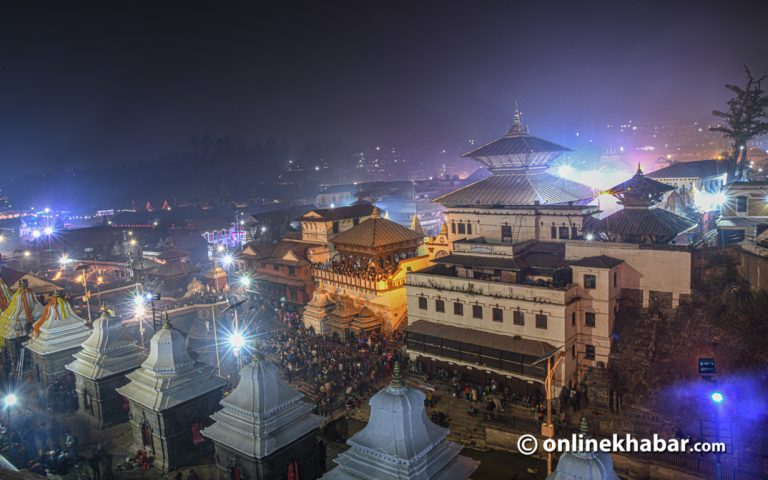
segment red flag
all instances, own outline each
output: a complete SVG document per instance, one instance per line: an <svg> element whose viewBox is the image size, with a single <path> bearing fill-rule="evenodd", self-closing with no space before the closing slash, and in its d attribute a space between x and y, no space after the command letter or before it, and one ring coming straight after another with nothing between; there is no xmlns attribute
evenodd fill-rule
<svg viewBox="0 0 768 480"><path fill-rule="evenodd" d="M153 210L150 201L148 201L146 205L146 210L151 212Z"/></svg>

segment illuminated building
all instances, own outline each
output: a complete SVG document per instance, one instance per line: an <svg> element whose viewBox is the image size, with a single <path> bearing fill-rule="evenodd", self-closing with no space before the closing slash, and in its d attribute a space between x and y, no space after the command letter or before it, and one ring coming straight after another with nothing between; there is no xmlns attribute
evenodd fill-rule
<svg viewBox="0 0 768 480"><path fill-rule="evenodd" d="M162 327L151 339L148 357L138 369L128 374L129 383L117 389L118 393L128 399L130 410L130 420L133 443L136 448L146 449L154 458L154 465L165 471L187 464L196 463L202 454L213 449L213 445L205 440L201 432L209 417L218 407L226 381L214 375L213 368L191 358L187 352L185 338L182 333L172 327L166 314Z"/></svg>
<svg viewBox="0 0 768 480"><path fill-rule="evenodd" d="M82 345L82 349L74 355L74 361L66 365L66 369L72 372L75 376L80 412L84 413L92 425L98 428L105 428L128 420L128 402L115 390L129 382L125 375L139 368L145 358L143 349L132 339L124 334L124 328L111 311L104 309L93 325L93 330Z"/></svg>
<svg viewBox="0 0 768 480"><path fill-rule="evenodd" d="M529 135L517 111L514 125L504 138L466 154L488 165L493 175L437 199L446 209L446 226L441 234L428 239L425 246L435 265L407 274L408 320L406 346L417 367L433 372L436 368L461 369L463 378L483 385L492 378L523 394L542 387L546 371L545 357L563 352L563 358L554 374L554 384L560 386L580 382L589 369L608 362L613 328L621 294L625 293L646 308L651 302L674 309L682 296L690 294L691 274L690 252L674 250L653 251L634 244L602 242L591 232L598 208L587 205L595 197L591 188L545 173L550 161L566 149ZM658 262L663 262L675 272L659 272Z"/></svg>
<svg viewBox="0 0 768 480"><path fill-rule="evenodd" d="M66 376L67 372L65 365L71 361L72 355L79 351L83 343L91 334L90 329L85 325L85 321L74 313L70 304L55 293L49 300L40 318L33 326L29 342L25 345L32 355L32 363L35 369L35 376L43 386L47 386Z"/></svg>
<svg viewBox="0 0 768 480"><path fill-rule="evenodd" d="M312 413L313 405L304 400L304 395L290 386L281 379L277 367L257 354L253 362L241 368L239 385L220 403L223 408L212 415L214 423L202 432L215 443L218 478L224 480L235 478L248 478L254 480L280 478L296 478L313 479L319 476L317 433L323 419Z"/></svg>
<svg viewBox="0 0 768 480"><path fill-rule="evenodd" d="M317 286L312 299L304 310L304 323L318 334L346 336L352 334L358 335L376 331L388 332L401 326L406 319L405 275L408 270L418 270L428 264L428 257L419 253L423 240L423 235L382 217L378 209L374 208L370 218L343 232L336 234L331 240L336 254L327 262L312 266L312 274Z"/></svg>
<svg viewBox="0 0 768 480"><path fill-rule="evenodd" d="M402 379L399 364L395 363L391 384L374 395L370 400L370 416L365 427L346 441L350 448L334 460L338 465L321 478L325 480L467 480L476 469L480 463L460 454L462 446L447 439L449 430L433 423L426 415L424 404L425 396L420 390L408 387Z"/></svg>
<svg viewBox="0 0 768 480"><path fill-rule="evenodd" d="M738 243L746 239L755 239L768 230L768 181L751 181L749 182L735 182L726 186L723 191L723 200L721 208L721 217L717 222L719 241L724 244Z"/></svg>
<svg viewBox="0 0 768 480"><path fill-rule="evenodd" d="M662 183L645 176L638 165L638 170L632 178L609 189L605 192L616 197L623 208L599 221L594 228L594 232L603 238L610 241L640 244L668 244L683 234L692 232L698 224L662 208L657 208L663 195L668 192L675 190L673 186Z"/></svg>

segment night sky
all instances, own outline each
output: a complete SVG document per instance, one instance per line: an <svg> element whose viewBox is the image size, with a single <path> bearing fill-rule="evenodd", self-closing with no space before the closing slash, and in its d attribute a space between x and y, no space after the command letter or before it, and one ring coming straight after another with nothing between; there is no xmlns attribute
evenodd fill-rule
<svg viewBox="0 0 768 480"><path fill-rule="evenodd" d="M618 2L376 2L272 2L268 5L251 2L104 2L89 4L17 1L0 6L0 160L6 176L55 168L141 162L185 149L193 135L232 136L255 142L270 137L298 144L312 140L399 145L405 148L429 150L470 138L486 141L501 134L511 119L515 99L520 101L533 132L558 140L564 133L614 120L705 119L728 98L723 83L742 81L744 62L761 72L768 67L768 27L758 2Z"/></svg>

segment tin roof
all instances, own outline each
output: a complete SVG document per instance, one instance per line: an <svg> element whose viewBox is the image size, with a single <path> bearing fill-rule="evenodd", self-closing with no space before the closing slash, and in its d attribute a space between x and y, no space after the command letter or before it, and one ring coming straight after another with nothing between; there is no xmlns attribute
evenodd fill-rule
<svg viewBox="0 0 768 480"><path fill-rule="evenodd" d="M696 223L661 208L644 209L640 208L626 208L616 212L601 220L598 225L599 230L610 234L631 235L651 235L674 236L689 230L696 226Z"/></svg>
<svg viewBox="0 0 768 480"><path fill-rule="evenodd" d="M379 210L375 208L371 215L371 217L358 225L333 237L332 241L336 247L345 246L375 248L379 248L406 242L416 242L422 240L422 235L399 224L380 216Z"/></svg>
<svg viewBox="0 0 768 480"><path fill-rule="evenodd" d="M654 171L647 174L647 177L658 179L677 178L706 178L721 175L727 173L727 162L722 160L707 159L709 160L699 160L687 162L678 162Z"/></svg>
<svg viewBox="0 0 768 480"><path fill-rule="evenodd" d="M434 202L447 207L474 206L509 206L534 205L536 201L543 205L566 205L572 202L576 204L586 204L595 197L595 192L588 186L543 172L526 174L520 173L496 174L435 199Z"/></svg>

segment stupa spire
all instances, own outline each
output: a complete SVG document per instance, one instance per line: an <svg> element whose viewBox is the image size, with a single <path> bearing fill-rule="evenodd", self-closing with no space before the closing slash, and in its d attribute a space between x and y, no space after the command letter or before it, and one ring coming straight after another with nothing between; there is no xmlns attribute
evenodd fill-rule
<svg viewBox="0 0 768 480"><path fill-rule="evenodd" d="M391 383L391 387L399 389L404 387L405 385L402 375L400 364L398 361L395 361L393 369L393 373Z"/></svg>

